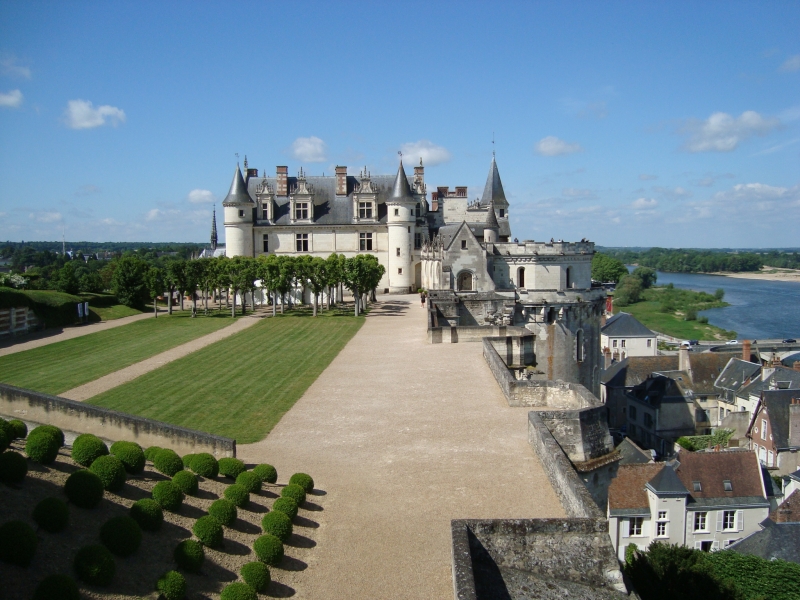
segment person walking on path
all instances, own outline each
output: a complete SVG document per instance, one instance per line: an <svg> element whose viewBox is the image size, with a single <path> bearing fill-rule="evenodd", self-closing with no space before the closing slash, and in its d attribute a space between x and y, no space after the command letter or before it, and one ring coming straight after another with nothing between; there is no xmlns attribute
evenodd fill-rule
<svg viewBox="0 0 800 600"><path fill-rule="evenodd" d="M421 307L425 308L427 297L427 293L423 288L420 293Z"/></svg>

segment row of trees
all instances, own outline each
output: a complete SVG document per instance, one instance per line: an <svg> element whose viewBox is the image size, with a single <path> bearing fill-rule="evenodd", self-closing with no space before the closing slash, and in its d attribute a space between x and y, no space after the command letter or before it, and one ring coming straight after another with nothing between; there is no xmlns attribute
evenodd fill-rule
<svg viewBox="0 0 800 600"><path fill-rule="evenodd" d="M625 264L636 264L662 271L691 273L700 272L710 273L719 272L748 272L760 270L763 265L768 264L772 266L798 264L794 261L796 254L772 252L767 254L762 254L751 252L733 252L717 250L702 250L651 248L644 251L621 249L606 249L605 252L610 258L619 260Z"/></svg>

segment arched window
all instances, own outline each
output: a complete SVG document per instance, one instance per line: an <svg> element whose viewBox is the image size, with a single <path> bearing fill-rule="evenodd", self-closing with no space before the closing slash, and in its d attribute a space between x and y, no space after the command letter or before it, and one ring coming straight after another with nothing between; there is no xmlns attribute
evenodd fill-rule
<svg viewBox="0 0 800 600"><path fill-rule="evenodd" d="M566 270L566 288L568 289L572 288L572 269L573 268L569 267Z"/></svg>
<svg viewBox="0 0 800 600"><path fill-rule="evenodd" d="M468 271L463 271L458 276L457 283L457 287L458 291L473 291L473 277L472 273Z"/></svg>
<svg viewBox="0 0 800 600"><path fill-rule="evenodd" d="M579 329L576 334L576 359L579 363L584 361L584 337L583 330Z"/></svg>
<svg viewBox="0 0 800 600"><path fill-rule="evenodd" d="M517 284L519 288L524 288L525 286L525 268L523 267L519 267L517 271Z"/></svg>

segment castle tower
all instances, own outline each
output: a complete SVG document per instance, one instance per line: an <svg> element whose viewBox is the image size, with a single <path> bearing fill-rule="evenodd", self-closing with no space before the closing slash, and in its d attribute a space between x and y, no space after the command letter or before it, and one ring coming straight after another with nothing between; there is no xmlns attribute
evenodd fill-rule
<svg viewBox="0 0 800 600"><path fill-rule="evenodd" d="M226 237L226 256L230 257L237 256L254 256L253 225L253 216L255 204L248 192L238 164L237 164L232 183L228 194L222 203L224 210L224 222Z"/></svg>
<svg viewBox="0 0 800 600"><path fill-rule="evenodd" d="M412 269L412 244L414 239L415 227L414 209L417 202L413 196L401 160L390 197L386 201L387 209L388 241L388 267L389 293L408 293L414 280Z"/></svg>
<svg viewBox="0 0 800 600"><path fill-rule="evenodd" d="M218 242L217 228L215 210L215 205L212 214L212 224L210 240L211 244L211 249L213 253L216 250Z"/></svg>
<svg viewBox="0 0 800 600"><path fill-rule="evenodd" d="M493 202L490 202L484 232L484 241L486 244L493 243L491 244L497 243L499 234L499 227Z"/></svg>
<svg viewBox="0 0 800 600"><path fill-rule="evenodd" d="M481 200L481 206L488 206L493 203L499 227L499 236L498 240L502 242L507 242L510 234L510 229L508 221L508 209L509 205L506 199L496 162L495 157L493 152L492 162Z"/></svg>

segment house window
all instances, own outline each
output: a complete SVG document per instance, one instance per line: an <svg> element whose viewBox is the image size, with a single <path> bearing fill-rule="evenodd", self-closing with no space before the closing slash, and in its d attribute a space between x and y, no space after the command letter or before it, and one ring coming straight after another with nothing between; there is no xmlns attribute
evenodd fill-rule
<svg viewBox="0 0 800 600"><path fill-rule="evenodd" d="M651 348L652 343L652 339L648 338L646 342L646 344L647 348Z"/></svg>
<svg viewBox="0 0 800 600"><path fill-rule="evenodd" d="M616 339L614 340L612 340L612 347L617 348L618 342Z"/></svg>
<svg viewBox="0 0 800 600"><path fill-rule="evenodd" d="M770 467L776 466L774 464L774 455L773 451L768 451L768 455L767 466Z"/></svg>
<svg viewBox="0 0 800 600"><path fill-rule="evenodd" d="M400 257L401 253L401 249L399 247L397 248L396 249L396 256L399 257Z"/></svg>
<svg viewBox="0 0 800 600"><path fill-rule="evenodd" d="M467 249L467 242L466 240L462 240L461 243L461 249Z"/></svg>
<svg viewBox="0 0 800 600"><path fill-rule="evenodd" d="M503 209L499 209L499 217L502 218L505 216L505 210Z"/></svg>
<svg viewBox="0 0 800 600"><path fill-rule="evenodd" d="M699 481L693 481L693 491L696 492L701 492L702 490L701 482Z"/></svg>
<svg viewBox="0 0 800 600"><path fill-rule="evenodd" d="M736 531L736 511L723 511L722 525L723 531Z"/></svg>
<svg viewBox="0 0 800 600"><path fill-rule="evenodd" d="M359 251L369 251L373 250L373 234L361 232L359 235Z"/></svg>
<svg viewBox="0 0 800 600"><path fill-rule="evenodd" d="M296 252L309 252L309 234L296 234Z"/></svg>
<svg viewBox="0 0 800 600"><path fill-rule="evenodd" d="M707 512L695 512L694 523L694 532L707 532Z"/></svg>
<svg viewBox="0 0 800 600"><path fill-rule="evenodd" d="M667 537L667 523L665 522L657 522L656 527L656 537Z"/></svg>
<svg viewBox="0 0 800 600"><path fill-rule="evenodd" d="M359 219L373 219L373 204L370 202L359 202Z"/></svg>
<svg viewBox="0 0 800 600"><path fill-rule="evenodd" d="M624 340L621 340L621 347L624 348L626 347L626 340L622 339Z"/></svg>
<svg viewBox="0 0 800 600"><path fill-rule="evenodd" d="M265 253L269 252L269 247L268 238L269 238L268 234L263 234L262 238L263 248L263 252Z"/></svg>
<svg viewBox="0 0 800 600"><path fill-rule="evenodd" d="M400 209L396 208L394 210L394 216L399 216L399 210Z"/></svg>
<svg viewBox="0 0 800 600"><path fill-rule="evenodd" d="M414 242L414 248L419 250L422 246L422 234L420 233L415 233Z"/></svg>
<svg viewBox="0 0 800 600"><path fill-rule="evenodd" d="M766 441L767 437L767 423L766 419L762 419L761 439Z"/></svg>
<svg viewBox="0 0 800 600"><path fill-rule="evenodd" d="M657 515L658 513L657 519L660 520L667 520L667 511L658 511Z"/></svg>
<svg viewBox="0 0 800 600"><path fill-rule="evenodd" d="M309 216L309 202L298 202L295 206L295 220L308 220Z"/></svg>
<svg viewBox="0 0 800 600"><path fill-rule="evenodd" d="M238 212L238 214L240 218L244 218L245 216L245 211L240 209Z"/></svg>
<svg viewBox="0 0 800 600"><path fill-rule="evenodd" d="M649 428L652 428L653 424L653 420L652 415L648 413L644 413L643 418L644 425Z"/></svg>
<svg viewBox="0 0 800 600"><path fill-rule="evenodd" d="M643 517L632 517L629 522L629 536L642 536Z"/></svg>
<svg viewBox="0 0 800 600"><path fill-rule="evenodd" d="M634 406L629 406L629 416L632 421L636 421L637 413L636 407Z"/></svg>
<svg viewBox="0 0 800 600"><path fill-rule="evenodd" d="M723 480L723 483L724 491L732 491L732 484L730 480Z"/></svg>

